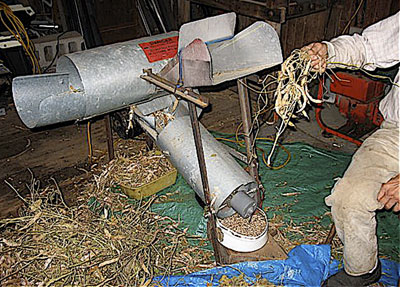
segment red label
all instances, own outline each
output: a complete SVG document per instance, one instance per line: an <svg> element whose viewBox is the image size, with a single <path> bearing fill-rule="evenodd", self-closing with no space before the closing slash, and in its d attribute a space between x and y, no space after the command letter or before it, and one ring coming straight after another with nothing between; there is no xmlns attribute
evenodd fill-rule
<svg viewBox="0 0 400 287"><path fill-rule="evenodd" d="M156 62L162 60L169 59L173 57L177 54L178 46L178 35L173 37L167 38L153 41L139 44L139 45L143 50L147 58L150 63Z"/></svg>

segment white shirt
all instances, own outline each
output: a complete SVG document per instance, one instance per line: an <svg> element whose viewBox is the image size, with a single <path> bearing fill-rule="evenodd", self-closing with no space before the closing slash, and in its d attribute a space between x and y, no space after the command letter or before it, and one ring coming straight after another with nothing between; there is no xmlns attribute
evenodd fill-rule
<svg viewBox="0 0 400 287"><path fill-rule="evenodd" d="M372 71L378 68L389 68L399 63L400 56L399 41L399 33L400 11L398 13L368 27L363 31L361 35L355 34L351 36L345 35L335 38L329 42L325 42L328 47L328 62L335 62L344 63L357 66ZM397 85L393 85L390 91L380 102L379 108L385 120L399 126L399 85L399 71L394 80ZM329 67L341 66L337 64L328 64Z"/></svg>

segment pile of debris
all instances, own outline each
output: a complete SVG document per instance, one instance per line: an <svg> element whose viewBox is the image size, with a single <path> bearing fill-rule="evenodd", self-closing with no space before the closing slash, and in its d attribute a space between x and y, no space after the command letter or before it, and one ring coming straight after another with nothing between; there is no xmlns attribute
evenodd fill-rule
<svg viewBox="0 0 400 287"><path fill-rule="evenodd" d="M25 202L19 213L19 217L0 220L0 285L32 286L69 285L85 286L90 285L146 286L151 284L152 279L155 275L186 274L213 266L212 259L212 252L205 248L206 244L205 240L188 234L180 228L180 224L168 217L163 217L152 212L150 208L156 197L152 197L146 200L136 201L130 199L118 191L118 187L114 185L116 165L121 163L117 159L94 172L90 180L83 183L80 187L78 200L74 206L68 206L56 182L44 188L33 177L29 187L29 197L20 197Z"/></svg>

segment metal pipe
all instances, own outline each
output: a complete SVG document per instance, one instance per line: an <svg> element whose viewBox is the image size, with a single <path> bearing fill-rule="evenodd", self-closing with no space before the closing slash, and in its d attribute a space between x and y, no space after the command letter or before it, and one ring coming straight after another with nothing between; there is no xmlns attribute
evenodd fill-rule
<svg viewBox="0 0 400 287"><path fill-rule="evenodd" d="M189 112L190 116L194 139L196 151L200 172L205 201L206 205L210 207L211 205L211 199L207 174L206 164L204 156L203 145L202 145L200 129L195 106L193 103L189 102L188 104L189 108Z"/></svg>
<svg viewBox="0 0 400 287"><path fill-rule="evenodd" d="M141 5L140 0L137 0L137 7L140 17L142 21L147 34L150 36L153 34L151 32L149 26L147 22L147 20L145 16Z"/></svg>
<svg viewBox="0 0 400 287"><path fill-rule="evenodd" d="M167 31L165 26L162 20L160 13L156 4L154 0L150 0L151 4L152 5L158 19L162 28L163 32L166 33Z"/></svg>
<svg viewBox="0 0 400 287"><path fill-rule="evenodd" d="M246 198L243 194L247 194L254 199L257 188L257 184L254 180L236 161L229 153L222 143L219 142L199 123L207 171L211 200L211 209L219 217L226 217L238 212L243 216L248 216L249 210L253 208L252 205L247 203L242 205L231 206L230 204L233 197L238 196L242 198ZM203 186L201 179L200 168L197 159L193 156L196 152L195 144L189 116L183 116L176 118L165 127L157 137L157 145L169 155L169 159L186 181L203 201L206 202Z"/></svg>
<svg viewBox="0 0 400 287"><path fill-rule="evenodd" d="M120 43L113 44L62 56L57 61L57 73L19 77L14 78L12 87L14 100L19 115L24 124L30 128L53 124L66 121L87 119L94 116L111 112L130 105L150 100L156 93L156 87L140 78L143 68L151 68L156 74L167 64L168 59L157 61L150 63L140 44L161 40L178 36L177 31L165 34L158 35Z"/></svg>

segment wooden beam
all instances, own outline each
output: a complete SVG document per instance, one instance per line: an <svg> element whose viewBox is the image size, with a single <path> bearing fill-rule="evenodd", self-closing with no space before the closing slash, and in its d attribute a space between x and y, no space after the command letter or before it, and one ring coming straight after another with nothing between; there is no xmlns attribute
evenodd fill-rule
<svg viewBox="0 0 400 287"><path fill-rule="evenodd" d="M280 17L280 15L274 15L274 11L266 7L267 6L258 5L251 3L239 1L225 0L191 0L191 2L208 6L226 11L231 11L241 15L247 16L263 20L275 16Z"/></svg>
<svg viewBox="0 0 400 287"><path fill-rule="evenodd" d="M190 21L191 19L191 6L190 8L191 1L187 0L178 0L178 22L179 26Z"/></svg>

